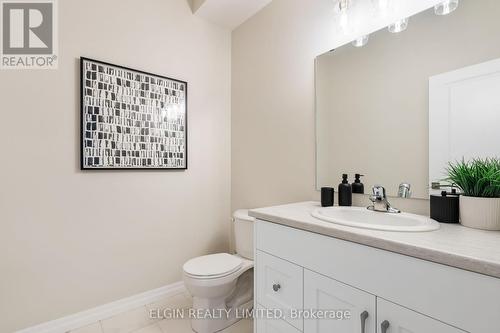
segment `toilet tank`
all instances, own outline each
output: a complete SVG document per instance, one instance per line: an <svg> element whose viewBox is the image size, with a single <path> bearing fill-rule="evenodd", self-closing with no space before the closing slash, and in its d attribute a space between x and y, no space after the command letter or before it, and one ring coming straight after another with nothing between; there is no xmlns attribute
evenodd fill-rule
<svg viewBox="0 0 500 333"><path fill-rule="evenodd" d="M248 210L244 209L234 211L233 217L234 227L235 245L236 253L244 258L254 260L253 239L253 231L255 218L248 216Z"/></svg>

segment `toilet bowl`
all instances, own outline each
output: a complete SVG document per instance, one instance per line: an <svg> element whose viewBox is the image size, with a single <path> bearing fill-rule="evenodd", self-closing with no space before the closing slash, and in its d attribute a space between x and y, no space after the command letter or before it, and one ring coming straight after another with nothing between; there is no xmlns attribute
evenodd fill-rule
<svg viewBox="0 0 500 333"><path fill-rule="evenodd" d="M187 289L193 297L193 308L195 317L191 319L191 325L193 330L198 333L214 333L229 327L241 319L246 310L251 310L253 303L253 218L249 217L246 210L240 210L235 212L233 216L235 237L236 254L220 253L193 258L185 263L183 267L183 279Z"/></svg>

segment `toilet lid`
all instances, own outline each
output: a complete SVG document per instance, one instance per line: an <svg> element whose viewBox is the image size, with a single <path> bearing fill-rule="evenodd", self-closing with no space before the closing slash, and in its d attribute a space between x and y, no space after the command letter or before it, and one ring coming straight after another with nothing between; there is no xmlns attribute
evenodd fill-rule
<svg viewBox="0 0 500 333"><path fill-rule="evenodd" d="M220 254L215 254L203 256L191 259L184 264L183 268L185 273L193 276L208 277L212 277L230 274L240 268L242 264L242 260L235 256L225 253L218 253Z"/></svg>

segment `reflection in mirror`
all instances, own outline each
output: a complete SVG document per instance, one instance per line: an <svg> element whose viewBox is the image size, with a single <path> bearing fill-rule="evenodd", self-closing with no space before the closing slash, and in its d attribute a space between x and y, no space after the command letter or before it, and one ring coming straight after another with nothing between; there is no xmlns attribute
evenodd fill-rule
<svg viewBox="0 0 500 333"><path fill-rule="evenodd" d="M370 193L372 185L380 184L385 187L389 196L396 196L401 183L411 184L412 198L428 198L430 182L439 175L430 172L429 149L429 122L442 137L448 128L453 128L456 151L461 152L465 146L476 147L481 144L480 139L470 135L459 136L463 132L498 132L500 103L499 93L490 102L478 103L485 95L500 91L493 78L489 80L484 87L474 90L474 85L456 87L457 99L452 103L460 103L451 118L439 123L429 116L429 79L445 73L500 58L500 21L497 14L500 10L500 2L495 0L463 1L455 11L448 16L436 16L434 8L412 17L406 30L400 33L390 33L385 29L370 35L369 44L359 49L349 44L333 51L319 56L316 60L317 186L337 186L343 173L348 173L350 182L354 181L354 173L364 174L365 193ZM436 152L446 161L456 156L448 155L448 150L437 148ZM443 139L435 139L431 136L431 154L435 142L443 144ZM500 147L500 141L492 142L489 146ZM460 123L467 128L458 128Z"/></svg>
<svg viewBox="0 0 500 333"><path fill-rule="evenodd" d="M490 61L431 77L429 84L429 174L431 184L448 184L440 180L446 178L445 172L450 161L470 160L476 158L500 157L500 59ZM441 188L433 188L430 193L438 193Z"/></svg>

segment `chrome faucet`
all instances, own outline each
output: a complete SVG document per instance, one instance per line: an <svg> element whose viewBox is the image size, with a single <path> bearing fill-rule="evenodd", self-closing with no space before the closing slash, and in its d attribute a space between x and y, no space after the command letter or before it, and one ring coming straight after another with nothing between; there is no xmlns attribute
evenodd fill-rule
<svg viewBox="0 0 500 333"><path fill-rule="evenodd" d="M393 208L390 204L387 199L386 192L384 187L379 185L375 185L372 189L373 194L369 198L373 204L367 208L367 209L379 212L394 213L401 213L400 209Z"/></svg>
<svg viewBox="0 0 500 333"><path fill-rule="evenodd" d="M398 196L401 198L411 198L412 193L411 190L411 185L408 183L402 183L399 185L398 192Z"/></svg>

